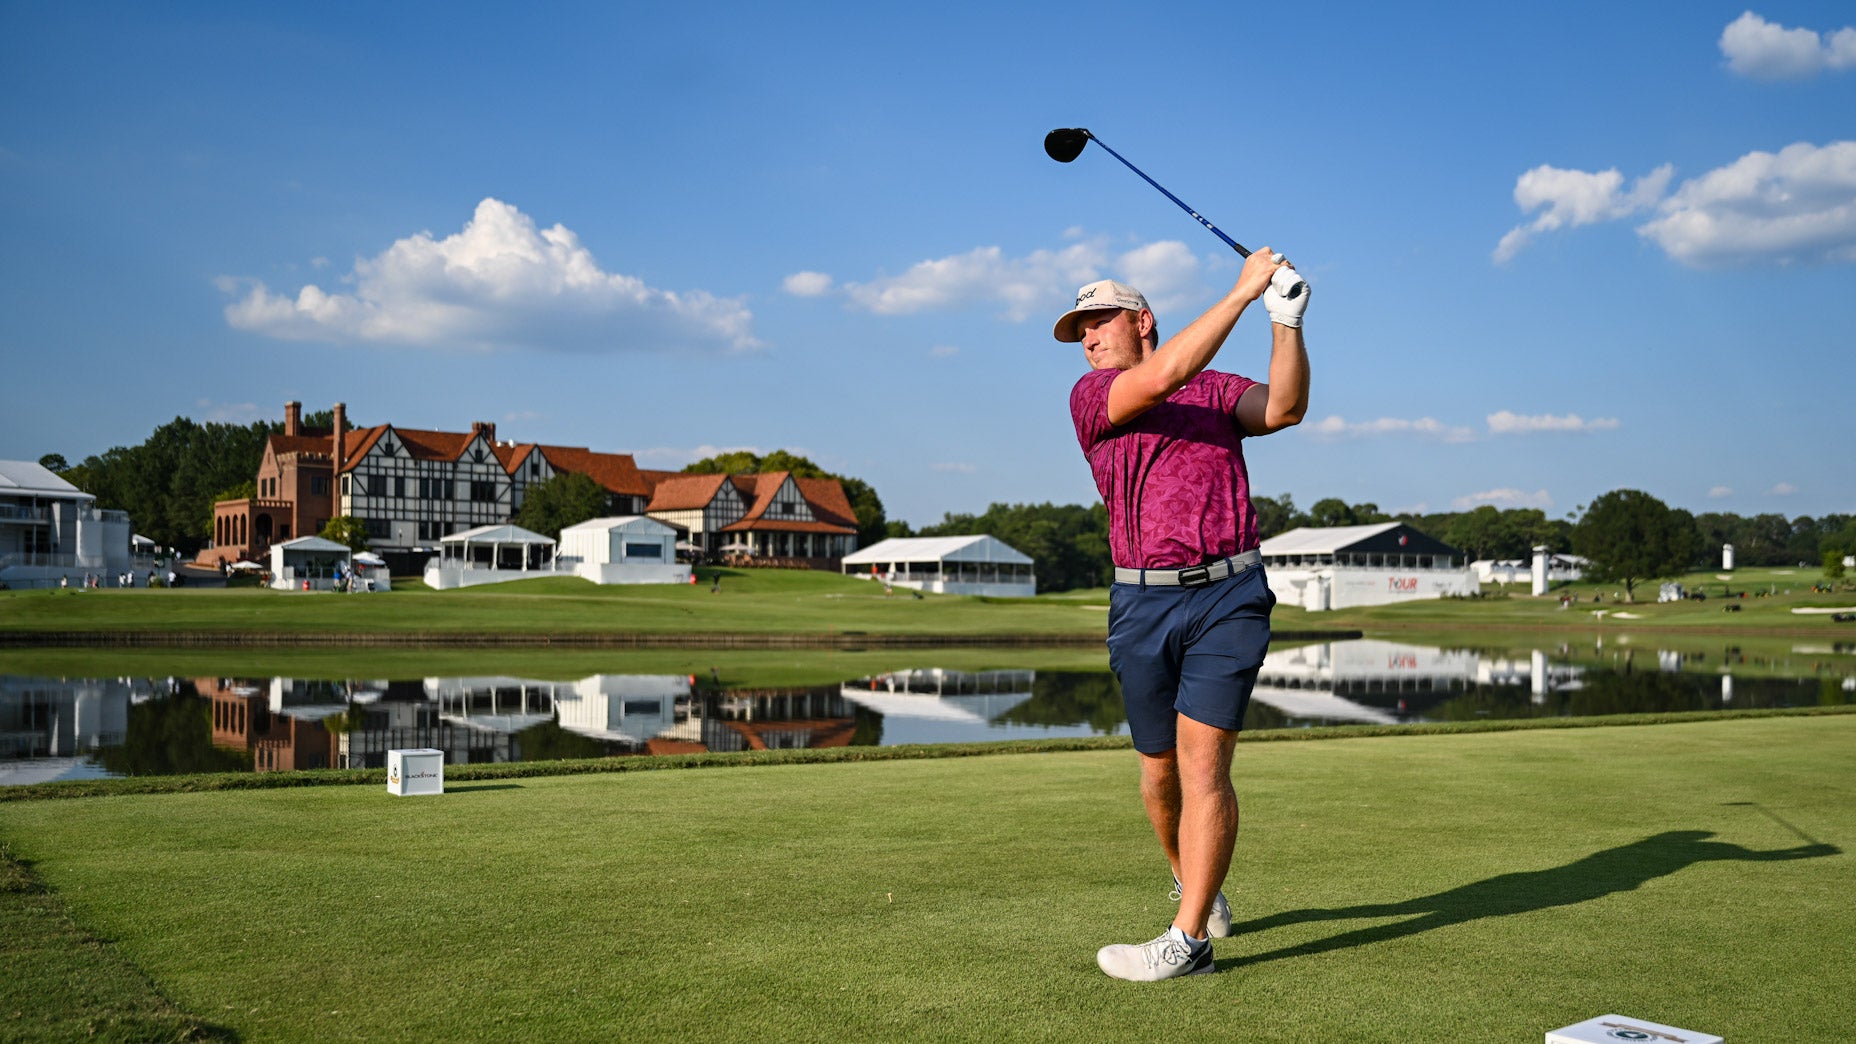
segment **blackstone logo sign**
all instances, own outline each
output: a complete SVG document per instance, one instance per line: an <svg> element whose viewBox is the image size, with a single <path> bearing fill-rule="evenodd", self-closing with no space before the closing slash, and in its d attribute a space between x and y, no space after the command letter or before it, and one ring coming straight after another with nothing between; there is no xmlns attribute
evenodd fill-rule
<svg viewBox="0 0 1856 1044"><path fill-rule="evenodd" d="M1675 1042L1684 1042L1685 1038L1665 1033L1648 1030L1622 1023L1602 1023L1606 1028L1606 1036L1619 1040L1640 1041L1665 1040Z"/></svg>

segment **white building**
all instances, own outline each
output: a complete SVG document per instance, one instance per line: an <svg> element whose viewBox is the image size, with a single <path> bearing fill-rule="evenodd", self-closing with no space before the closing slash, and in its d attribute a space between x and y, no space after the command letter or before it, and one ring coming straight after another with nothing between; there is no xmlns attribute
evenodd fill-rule
<svg viewBox="0 0 1856 1044"><path fill-rule="evenodd" d="M0 581L11 587L54 585L67 576L75 585L87 573L101 574L111 587L117 575L128 572L140 565L133 558L131 523L125 512L96 509L95 497L34 462L0 460Z"/></svg>
<svg viewBox="0 0 1856 1044"><path fill-rule="evenodd" d="M593 519L562 529L557 554L557 568L570 571L596 584L690 583L691 566L678 563L676 555L677 529L645 516L629 515Z"/></svg>
<svg viewBox="0 0 1856 1044"><path fill-rule="evenodd" d="M843 557L841 568L844 574L897 586L938 593L1000 597L1031 597L1037 592L1032 559L996 538L986 535L969 536L890 538Z"/></svg>
<svg viewBox="0 0 1856 1044"><path fill-rule="evenodd" d="M1532 576L1532 561L1515 559L1511 560L1478 560L1470 564L1480 583L1507 583L1528 582ZM1578 581L1582 579L1589 560L1580 556L1550 553L1547 557L1547 580L1549 584Z"/></svg>
<svg viewBox="0 0 1856 1044"><path fill-rule="evenodd" d="M1269 584L1280 602L1315 611L1387 604L1479 593L1479 582L1459 551L1403 523L1391 522L1372 525L1320 528L1302 527L1263 541L1261 551Z"/></svg>

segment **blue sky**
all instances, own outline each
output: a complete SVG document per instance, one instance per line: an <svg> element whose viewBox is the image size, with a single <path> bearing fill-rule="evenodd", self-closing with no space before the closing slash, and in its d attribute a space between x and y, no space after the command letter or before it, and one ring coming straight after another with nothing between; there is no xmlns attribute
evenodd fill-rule
<svg viewBox="0 0 1856 1044"><path fill-rule="evenodd" d="M82 457L130 443L177 415L241 423L344 401L358 421L455 431L495 420L501 437L633 453L643 467L673 468L723 449L790 449L874 484L894 517L920 525L997 501L1082 503L1096 496L1067 418L1067 392L1084 363L1048 331L1080 282L1111 275L1143 287L1167 332L1179 329L1236 277L1237 257L1099 148L1060 166L1041 152L1047 129L1084 125L1246 245L1283 248L1315 287L1306 327L1315 379L1309 420L1249 447L1254 489L1419 511L1532 506L1560 518L1612 488L1637 487L1688 510L1814 515L1855 510L1856 16L1846 4L1305 5L1204 4L646 5L0 3L0 458ZM1264 377L1268 327L1260 308L1244 319L1214 366Z"/></svg>

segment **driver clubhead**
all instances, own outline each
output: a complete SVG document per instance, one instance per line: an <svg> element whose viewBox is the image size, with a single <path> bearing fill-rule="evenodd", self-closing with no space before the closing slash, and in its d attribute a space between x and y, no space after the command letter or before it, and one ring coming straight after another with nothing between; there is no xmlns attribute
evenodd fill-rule
<svg viewBox="0 0 1856 1044"><path fill-rule="evenodd" d="M1062 163L1069 163L1079 156L1091 136L1089 130L1082 128L1059 128L1049 132L1044 141L1045 152L1053 159Z"/></svg>

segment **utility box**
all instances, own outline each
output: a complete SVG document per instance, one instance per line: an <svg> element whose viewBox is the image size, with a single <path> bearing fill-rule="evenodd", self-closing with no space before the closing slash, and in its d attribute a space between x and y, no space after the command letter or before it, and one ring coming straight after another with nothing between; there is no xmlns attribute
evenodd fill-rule
<svg viewBox="0 0 1856 1044"><path fill-rule="evenodd" d="M388 750L388 793L400 796L434 795L443 793L444 750L430 748Z"/></svg>
<svg viewBox="0 0 1856 1044"><path fill-rule="evenodd" d="M1723 1044L1724 1037L1612 1014L1602 1016L1546 1033L1545 1044L1613 1044L1618 1041L1641 1041L1653 1044Z"/></svg>

